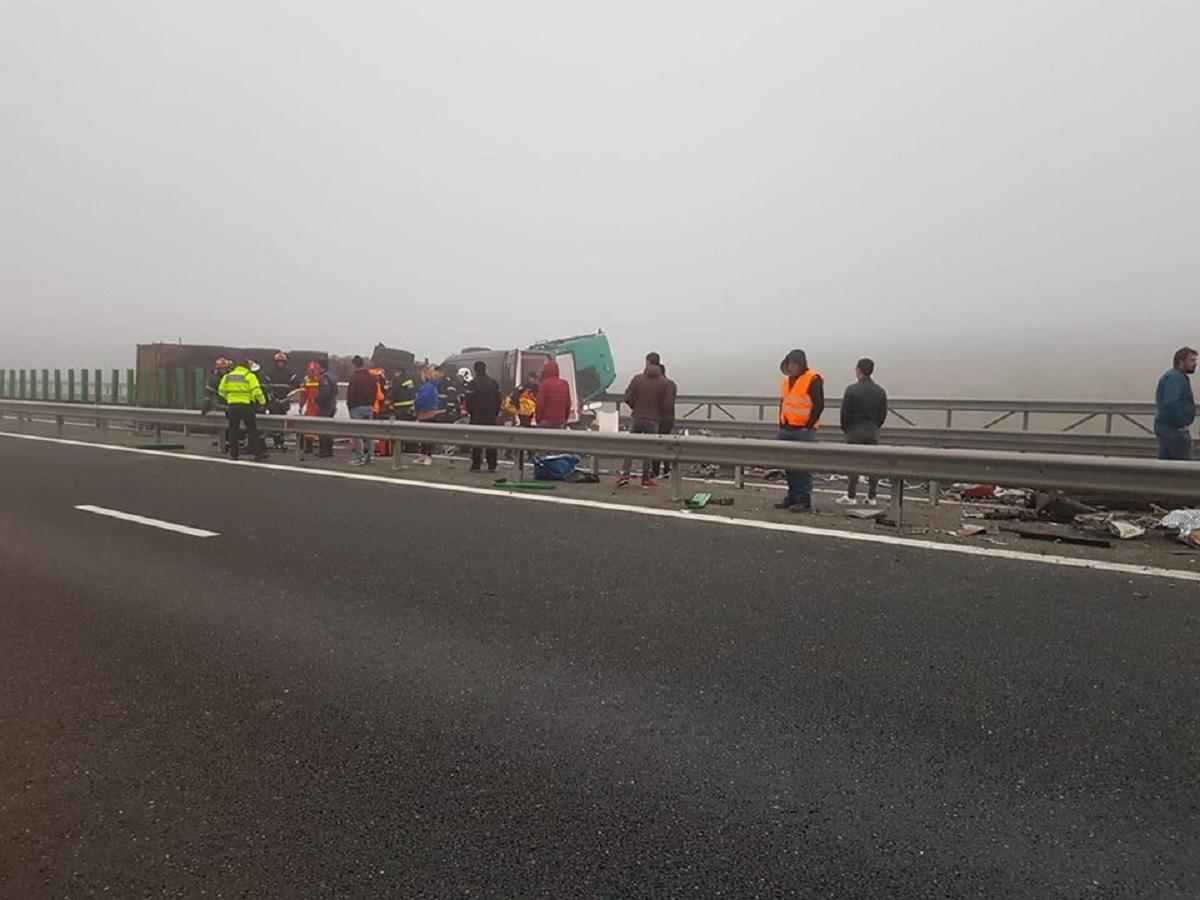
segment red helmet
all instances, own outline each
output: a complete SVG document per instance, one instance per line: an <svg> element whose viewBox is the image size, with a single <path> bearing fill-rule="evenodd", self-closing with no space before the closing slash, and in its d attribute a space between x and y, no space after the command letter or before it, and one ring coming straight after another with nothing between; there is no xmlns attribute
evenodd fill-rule
<svg viewBox="0 0 1200 900"><path fill-rule="evenodd" d="M316 376L320 374L320 365L315 361L310 361L306 367L306 371L311 375Z"/></svg>

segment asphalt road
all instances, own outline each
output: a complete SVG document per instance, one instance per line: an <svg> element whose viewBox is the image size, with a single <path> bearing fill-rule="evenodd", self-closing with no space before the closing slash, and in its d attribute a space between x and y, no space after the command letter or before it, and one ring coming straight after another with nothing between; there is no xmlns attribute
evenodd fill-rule
<svg viewBox="0 0 1200 900"><path fill-rule="evenodd" d="M1200 896L1200 590L1193 584L495 498L0 438L0 897L84 897L1190 897ZM206 540L88 514L74 506L92 504L219 532Z"/></svg>

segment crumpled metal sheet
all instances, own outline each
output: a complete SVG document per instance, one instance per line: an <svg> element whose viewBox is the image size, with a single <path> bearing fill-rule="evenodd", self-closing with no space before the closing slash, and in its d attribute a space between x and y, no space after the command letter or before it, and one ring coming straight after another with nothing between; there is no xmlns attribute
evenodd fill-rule
<svg viewBox="0 0 1200 900"><path fill-rule="evenodd" d="M1186 537L1194 531L1200 530L1200 509L1176 509L1164 516L1159 523L1160 527L1178 530L1180 538Z"/></svg>

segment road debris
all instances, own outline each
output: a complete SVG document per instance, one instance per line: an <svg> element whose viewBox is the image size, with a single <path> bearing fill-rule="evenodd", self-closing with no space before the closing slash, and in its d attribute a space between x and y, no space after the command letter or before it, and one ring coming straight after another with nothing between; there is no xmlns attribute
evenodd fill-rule
<svg viewBox="0 0 1200 900"><path fill-rule="evenodd" d="M1062 524L1068 524L1073 522L1077 516L1098 513L1097 509L1082 503L1061 493L1035 492L1032 496L1032 505L1040 519Z"/></svg>
<svg viewBox="0 0 1200 900"><path fill-rule="evenodd" d="M1062 534L1051 532L1001 525L999 530L1015 534L1024 539L1034 540L1073 545L1106 548L1112 548L1111 541L1104 539Z"/></svg>
<svg viewBox="0 0 1200 900"><path fill-rule="evenodd" d="M1177 509L1165 514L1157 524L1157 527L1175 531L1177 540L1191 547L1200 548L1200 509Z"/></svg>
<svg viewBox="0 0 1200 900"><path fill-rule="evenodd" d="M982 484L964 488L959 491L959 498L965 501L976 500L993 499L996 495L996 485Z"/></svg>
<svg viewBox="0 0 1200 900"><path fill-rule="evenodd" d="M971 524L963 524L958 530L946 532L950 535L961 538L974 536L986 533L988 529L984 526Z"/></svg>
<svg viewBox="0 0 1200 900"><path fill-rule="evenodd" d="M1132 522L1116 519L1108 522L1108 528L1110 532L1122 540L1128 540L1138 538L1145 535L1146 529Z"/></svg>
<svg viewBox="0 0 1200 900"><path fill-rule="evenodd" d="M887 510L884 508L868 509L847 509L846 512L847 517L862 520L877 520L882 518L887 515Z"/></svg>

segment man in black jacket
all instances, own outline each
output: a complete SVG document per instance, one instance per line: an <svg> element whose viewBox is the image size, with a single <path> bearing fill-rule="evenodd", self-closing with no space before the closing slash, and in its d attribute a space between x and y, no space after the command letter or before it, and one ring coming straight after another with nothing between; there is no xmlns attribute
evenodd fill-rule
<svg viewBox="0 0 1200 900"><path fill-rule="evenodd" d="M499 384L487 374L486 364L482 361L476 361L473 366L475 378L466 384L465 395L465 403L469 416L471 425L493 426L497 424L502 402ZM472 458L471 471L480 471L484 452L483 448L477 446L472 448ZM489 472L495 472L497 468L497 448L486 448L487 467Z"/></svg>
<svg viewBox="0 0 1200 900"><path fill-rule="evenodd" d="M885 390L873 381L874 363L871 358L862 358L856 365L856 382L846 388L841 407L841 426L847 444L878 445L880 430L888 414L887 396ZM847 493L836 501L840 506L855 506L859 475L851 473L848 477ZM877 503L878 476L869 476L867 504L873 506Z"/></svg>

